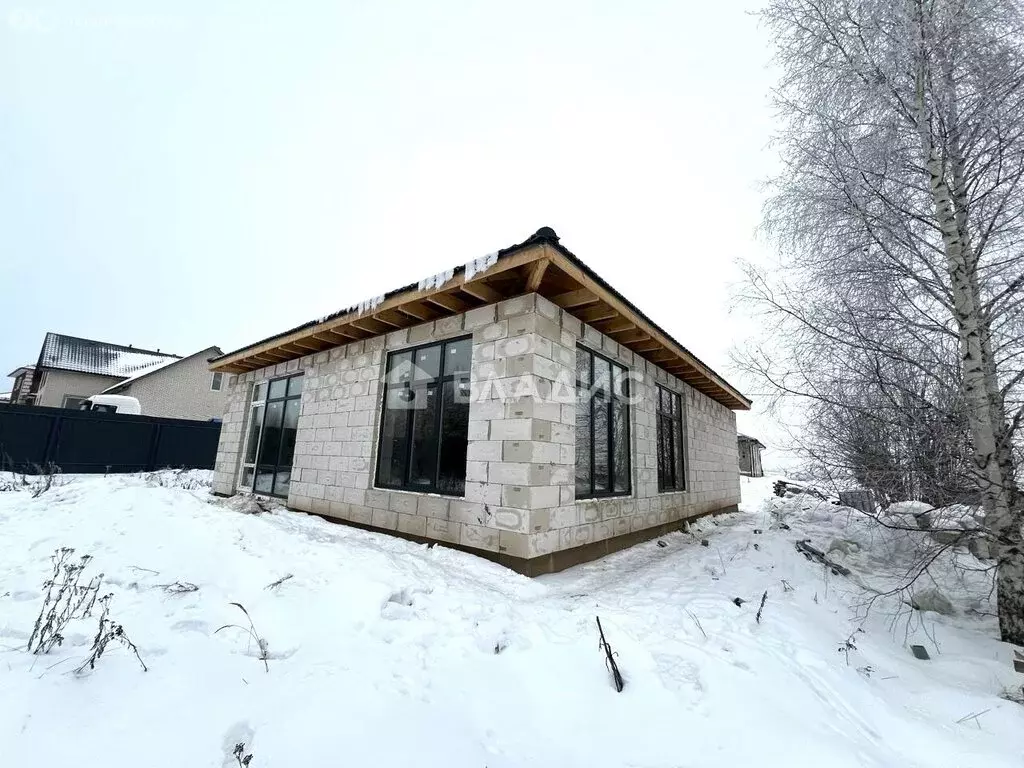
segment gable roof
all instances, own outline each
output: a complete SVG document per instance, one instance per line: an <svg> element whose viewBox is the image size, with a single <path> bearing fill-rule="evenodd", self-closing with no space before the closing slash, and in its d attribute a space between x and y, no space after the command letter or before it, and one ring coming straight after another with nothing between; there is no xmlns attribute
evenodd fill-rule
<svg viewBox="0 0 1024 768"><path fill-rule="evenodd" d="M737 435L738 441L747 442L755 444L763 448L767 447L756 438L740 433Z"/></svg>
<svg viewBox="0 0 1024 768"><path fill-rule="evenodd" d="M169 359L181 359L176 355L157 352L49 332L46 335L38 363L38 367L124 378Z"/></svg>
<svg viewBox="0 0 1024 768"><path fill-rule="evenodd" d="M23 373L27 373L33 371L35 368L34 364L29 364L27 365L18 367L10 373L8 375L9 378L14 378Z"/></svg>
<svg viewBox="0 0 1024 768"><path fill-rule="evenodd" d="M752 402L639 310L559 242L556 232L544 226L527 240L441 273L231 352L211 362L211 369L232 373L243 373L424 322L529 293L539 293L570 314L694 387L723 405L736 410L748 410Z"/></svg>
<svg viewBox="0 0 1024 768"><path fill-rule="evenodd" d="M218 346L211 346L185 357L172 357L146 368L122 381L115 384L102 391L100 394L112 394L123 390L131 384L141 379L199 355L211 352L216 355L220 355L224 353Z"/></svg>

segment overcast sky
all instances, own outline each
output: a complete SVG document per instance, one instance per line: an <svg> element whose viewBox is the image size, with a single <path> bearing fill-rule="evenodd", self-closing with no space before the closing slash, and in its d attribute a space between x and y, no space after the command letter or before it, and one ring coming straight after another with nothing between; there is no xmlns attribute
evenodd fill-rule
<svg viewBox="0 0 1024 768"><path fill-rule="evenodd" d="M184 354L215 344L227 351L524 239L542 225L553 226L566 246L706 362L733 379L727 352L746 332L742 312L730 314L729 287L739 279L735 260L763 255L755 236L762 199L759 183L772 172L769 49L750 2L325 2L0 2L0 273L5 321L0 339L0 374L36 360L46 330ZM739 428L763 432L770 427L742 413Z"/></svg>

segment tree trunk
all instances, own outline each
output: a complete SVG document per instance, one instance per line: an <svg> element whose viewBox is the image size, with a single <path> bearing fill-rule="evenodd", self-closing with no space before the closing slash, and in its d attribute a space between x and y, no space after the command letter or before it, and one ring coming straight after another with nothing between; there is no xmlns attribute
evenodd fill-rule
<svg viewBox="0 0 1024 768"><path fill-rule="evenodd" d="M986 525L995 537L999 567L997 597L1001 639L1024 646L1024 551L1021 547L1021 524L1012 459L1007 463L1005 412L989 341L989 326L983 310L975 256L971 245L962 158L958 156L955 129L941 150L935 134L926 83L932 82L925 46L925 27L922 19L920 23L916 111L935 219L941 233L959 337L962 365L962 384L972 439L976 473L986 514ZM955 127L957 116L950 111L946 123ZM946 93L948 103L955 104L954 93ZM954 181L952 191L946 175L950 170ZM950 79L945 79L946 88L955 87Z"/></svg>
<svg viewBox="0 0 1024 768"><path fill-rule="evenodd" d="M1011 531L1005 542L1001 539L998 547L1000 553L997 588L997 601L1001 640L1020 646L1024 646L1024 550L1018 525L1015 531Z"/></svg>

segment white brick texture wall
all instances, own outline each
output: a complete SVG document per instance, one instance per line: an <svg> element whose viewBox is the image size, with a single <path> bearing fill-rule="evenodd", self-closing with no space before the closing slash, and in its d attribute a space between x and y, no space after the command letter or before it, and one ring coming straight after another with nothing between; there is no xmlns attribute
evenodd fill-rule
<svg viewBox="0 0 1024 768"><path fill-rule="evenodd" d="M517 558L528 559L729 507L740 501L735 414L533 293L489 306L228 379L228 395L213 490L228 495L236 489L240 447L253 383L301 370L306 372L288 506L301 510ZM391 350L472 334L473 346L465 497L456 498L373 488L386 356ZM634 385L643 400L631 409L632 492L627 498L575 501L575 361L578 342L619 361L644 378ZM657 382L685 395L687 491L658 493L653 406Z"/></svg>

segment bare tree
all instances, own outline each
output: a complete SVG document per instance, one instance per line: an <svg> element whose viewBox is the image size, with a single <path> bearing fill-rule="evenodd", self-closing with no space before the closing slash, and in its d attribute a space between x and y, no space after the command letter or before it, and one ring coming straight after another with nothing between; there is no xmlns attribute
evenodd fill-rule
<svg viewBox="0 0 1024 768"><path fill-rule="evenodd" d="M784 164L766 211L766 230L782 253L782 267L769 273L751 269L747 297L764 311L775 345L751 350L744 359L778 394L811 402L821 415L861 427L861 450L880 452L919 443L931 428L941 434L952 471L965 450L971 455L967 470L984 507L990 535L997 542L999 620L1003 639L1024 646L1024 539L1013 443L1024 414L1020 385L1024 376L1022 218L1024 211L1024 27L1019 0L773 0L761 16L775 38L782 75L775 100L785 126L777 138ZM899 416L897 429L878 430L880 412ZM875 442L902 429L905 437L890 444ZM942 454L925 445L928 462Z"/></svg>

